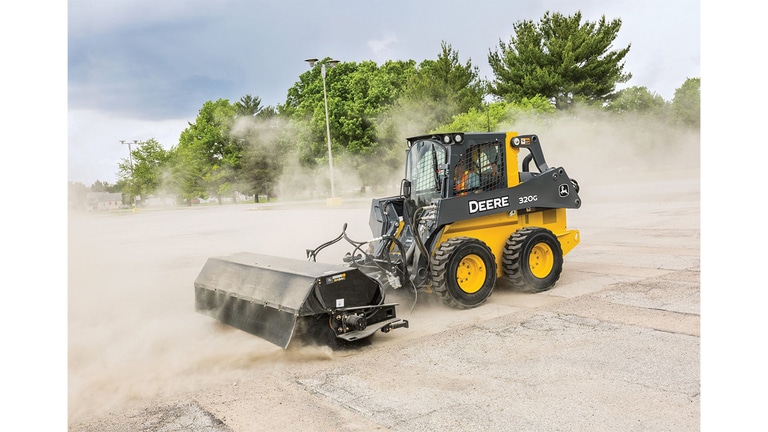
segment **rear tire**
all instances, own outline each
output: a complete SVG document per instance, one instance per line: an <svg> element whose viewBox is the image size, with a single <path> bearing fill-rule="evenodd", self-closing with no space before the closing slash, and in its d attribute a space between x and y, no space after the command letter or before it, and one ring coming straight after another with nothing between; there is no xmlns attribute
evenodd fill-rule
<svg viewBox="0 0 768 432"><path fill-rule="evenodd" d="M562 249L558 239L552 232L544 228L532 228L521 229L512 234L506 243L502 258L503 267L509 282L513 287L520 291L532 293L544 292L552 288L559 278L562 271L563 259Z"/></svg>
<svg viewBox="0 0 768 432"><path fill-rule="evenodd" d="M432 288L441 298L445 303L453 307L464 309L476 307L484 303L491 294L494 288L496 280L496 266L494 257L489 247L483 242L477 239L466 237L456 237L443 242L438 248L431 260L431 275L433 284Z"/></svg>

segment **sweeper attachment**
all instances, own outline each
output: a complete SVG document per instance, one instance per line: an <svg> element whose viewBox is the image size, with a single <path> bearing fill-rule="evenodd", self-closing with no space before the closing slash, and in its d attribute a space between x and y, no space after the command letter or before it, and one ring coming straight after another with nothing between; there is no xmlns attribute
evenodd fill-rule
<svg viewBox="0 0 768 432"><path fill-rule="evenodd" d="M384 303L385 292L403 288L413 295L414 305L419 292L435 294L453 308L472 308L482 305L492 293L498 279L504 279L512 289L532 293L544 292L555 286L563 270L563 257L580 243L580 233L566 226L566 209L580 209L579 184L561 167L550 167L546 161L537 135L519 135L514 132L490 132L486 133L440 133L414 137L407 140L405 173L398 196L372 199L369 224L374 238L365 242L354 241L346 235L346 223L340 236L307 253L307 261L243 253L228 257L210 258L195 282L196 309L230 325L261 337L285 348L297 332L332 334L333 341L355 341L369 337L378 330L386 332L399 327L408 327L408 322L396 317L395 305ZM322 249L343 239L353 246L343 265L318 264L315 258Z"/></svg>
<svg viewBox="0 0 768 432"><path fill-rule="evenodd" d="M297 330L310 341L334 345L336 338L349 342L366 338L379 330L387 332L395 328L408 326L408 322L397 318L394 304L384 304L384 294L376 281L367 277L358 269L342 266L242 252L230 256L209 258L195 281L195 309L231 326L258 336L286 349Z"/></svg>

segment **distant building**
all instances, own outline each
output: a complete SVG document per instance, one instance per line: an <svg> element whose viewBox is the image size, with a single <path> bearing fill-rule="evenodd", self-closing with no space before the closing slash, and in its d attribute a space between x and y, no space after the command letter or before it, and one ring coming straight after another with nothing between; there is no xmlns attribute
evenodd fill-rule
<svg viewBox="0 0 768 432"><path fill-rule="evenodd" d="M86 196L87 211L93 211L95 210L100 211L117 210L122 207L122 193L96 192L89 192Z"/></svg>

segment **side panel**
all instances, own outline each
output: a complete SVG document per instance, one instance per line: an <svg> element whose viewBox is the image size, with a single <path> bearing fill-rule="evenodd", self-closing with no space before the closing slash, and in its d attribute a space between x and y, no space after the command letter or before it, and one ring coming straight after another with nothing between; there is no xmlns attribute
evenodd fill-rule
<svg viewBox="0 0 768 432"><path fill-rule="evenodd" d="M465 236L479 239L489 246L494 255L497 268L497 277L503 277L502 255L507 239L516 231L523 228L533 226L546 228L553 232L559 239L564 255L571 251L580 241L580 236L578 230L568 230L566 226L566 209L550 209L521 214L517 212L491 214L483 217L463 220L450 224L445 227L435 245L439 245L451 238Z"/></svg>
<svg viewBox="0 0 768 432"><path fill-rule="evenodd" d="M484 217L488 215L532 208L578 208L582 205L580 198L567 174L563 168L555 168L535 176L512 188L474 193L441 200L439 204L437 225L441 226L468 219Z"/></svg>

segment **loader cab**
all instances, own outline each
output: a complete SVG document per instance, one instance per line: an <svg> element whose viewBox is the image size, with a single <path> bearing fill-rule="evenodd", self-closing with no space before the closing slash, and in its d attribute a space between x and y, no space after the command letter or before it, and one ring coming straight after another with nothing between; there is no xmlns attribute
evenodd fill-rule
<svg viewBox="0 0 768 432"><path fill-rule="evenodd" d="M435 200L464 196L475 193L488 192L516 186L521 183L527 181L549 169L536 135L519 135L515 132L492 133L443 133L421 136L408 139L408 153L406 161L406 171L401 194L410 198L420 207L431 203ZM525 157L521 159L522 155L521 150L525 152Z"/></svg>
<svg viewBox="0 0 768 432"><path fill-rule="evenodd" d="M406 196L415 201L417 208L429 204L434 200L440 198L442 193L446 186L447 157L449 152L445 145L433 136L415 138L408 141L409 146L405 173L406 185L403 189L409 192Z"/></svg>
<svg viewBox="0 0 768 432"><path fill-rule="evenodd" d="M443 199L499 189L507 187L505 144L507 140L504 133L445 133L412 138L407 141L409 145L406 166L405 191L411 192L407 195L420 205L425 205L436 199Z"/></svg>

